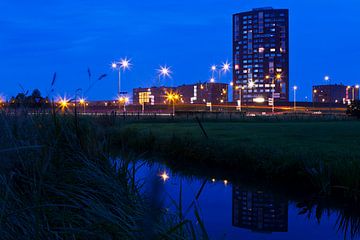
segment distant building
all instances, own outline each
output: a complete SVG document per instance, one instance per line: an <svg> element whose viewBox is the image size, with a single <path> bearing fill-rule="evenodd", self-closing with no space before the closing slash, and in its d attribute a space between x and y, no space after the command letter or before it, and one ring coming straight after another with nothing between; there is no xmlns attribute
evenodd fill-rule
<svg viewBox="0 0 360 240"><path fill-rule="evenodd" d="M276 196L274 194L261 191L251 191L243 190L239 187L233 186L232 201L232 222L233 226L252 230L258 232L288 232L288 204L287 200Z"/></svg>
<svg viewBox="0 0 360 240"><path fill-rule="evenodd" d="M154 105L165 104L166 102L166 94L170 92L174 91L174 88L161 86L161 87L141 88L137 88L133 89L133 103L136 104Z"/></svg>
<svg viewBox="0 0 360 240"><path fill-rule="evenodd" d="M289 100L289 18L287 9L259 8L246 12L238 13L233 15L233 81L234 85L233 92L233 101L236 102L241 98L242 102L249 103L255 102L262 98L266 102L271 102L274 97L275 102L280 101L284 102Z"/></svg>
<svg viewBox="0 0 360 240"><path fill-rule="evenodd" d="M182 96L183 103L188 104L204 104L208 103L215 104L222 104L228 102L228 84L222 83L198 83L196 84L184 85L176 87L176 91Z"/></svg>
<svg viewBox="0 0 360 240"><path fill-rule="evenodd" d="M340 84L333 84L331 85L321 85L313 86L312 93L313 102L332 103L341 103L345 104L350 102L352 100L358 100L359 98L359 87L358 85L354 86L347 86Z"/></svg>
<svg viewBox="0 0 360 240"><path fill-rule="evenodd" d="M133 89L133 103L136 104L157 105L166 103L166 94L170 92L175 92L180 95L181 103L186 104L205 104L209 103L214 104L220 104L228 102L228 84L224 83L198 83L196 84L191 84L183 85L176 87L163 87L141 88L137 88Z"/></svg>

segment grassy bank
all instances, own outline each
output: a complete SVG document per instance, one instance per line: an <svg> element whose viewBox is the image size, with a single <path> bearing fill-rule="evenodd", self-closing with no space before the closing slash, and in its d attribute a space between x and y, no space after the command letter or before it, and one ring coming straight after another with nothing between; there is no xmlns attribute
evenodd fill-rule
<svg viewBox="0 0 360 240"><path fill-rule="evenodd" d="M356 121L295 121L283 122L207 122L202 124L209 138L206 138L197 122L158 123L154 122L129 124L117 133L115 138L118 144L143 152L164 157L173 164L199 165L208 168L229 170L259 178L290 182L316 188L328 192L334 188L345 188L357 193L360 183L360 122Z"/></svg>
<svg viewBox="0 0 360 240"><path fill-rule="evenodd" d="M106 119L81 119L71 116L31 115L9 116L0 114L0 230L2 239L190 239L195 239L205 237L195 225L177 213L173 213L166 211L157 198L148 191L144 191L136 181L129 165L135 159L129 158L115 166L111 158L111 135L108 127L113 124Z"/></svg>

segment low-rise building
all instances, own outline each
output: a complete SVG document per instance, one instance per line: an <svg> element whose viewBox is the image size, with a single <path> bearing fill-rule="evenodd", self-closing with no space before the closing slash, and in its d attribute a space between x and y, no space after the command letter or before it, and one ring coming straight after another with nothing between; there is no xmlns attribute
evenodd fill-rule
<svg viewBox="0 0 360 240"><path fill-rule="evenodd" d="M166 97L167 93L174 91L174 88L170 87L161 86L161 87L141 88L137 88L133 89L133 103L136 104L154 105L165 104L166 102Z"/></svg>
<svg viewBox="0 0 360 240"><path fill-rule="evenodd" d="M173 92L179 94L181 103L186 104L222 104L228 102L228 84L222 83L197 83L195 84L191 84L183 85L176 87L165 87L137 88L133 89L133 103L136 104L157 105L166 103L166 99L167 93Z"/></svg>
<svg viewBox="0 0 360 240"><path fill-rule="evenodd" d="M215 104L222 104L228 102L228 84L222 83L215 83L205 82L207 83L202 83L183 85L176 88L176 91L181 95L182 99L185 104L204 104L208 103Z"/></svg>
<svg viewBox="0 0 360 240"><path fill-rule="evenodd" d="M321 85L313 86L312 92L313 98L313 102L332 103L342 103L344 104L348 103L353 100L358 100L359 98L359 85L353 86L346 86L342 84L335 84L329 85L331 84L327 85Z"/></svg>

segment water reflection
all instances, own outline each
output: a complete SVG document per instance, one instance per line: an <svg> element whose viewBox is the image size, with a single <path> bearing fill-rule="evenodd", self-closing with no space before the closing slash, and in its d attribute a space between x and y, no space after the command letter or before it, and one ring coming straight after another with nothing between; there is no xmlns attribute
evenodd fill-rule
<svg viewBox="0 0 360 240"><path fill-rule="evenodd" d="M233 226L246 229L249 229L255 232L265 232L269 233L274 232L288 232L288 202L285 198L277 196L270 192L266 192L261 190L255 190L253 191L244 189L239 186L234 185L232 191L232 222Z"/></svg>
<svg viewBox="0 0 360 240"><path fill-rule="evenodd" d="M249 183L234 180L230 177L212 176L206 177L175 171L160 164L141 164L137 171L137 179L142 179L147 183L153 182L148 177L157 179L159 189L148 191L159 198L155 202L162 202L161 206L171 210L175 213L180 213L182 217L187 217L198 223L197 217L193 217L194 209L198 210L205 227L212 239L234 239L238 238L253 239L353 239L359 239L360 225L360 207L359 200L346 198L342 192L338 198L334 198L334 193L322 197L315 193L310 196L294 195L280 188L275 189L263 184ZM154 204L155 209L161 207Z"/></svg>

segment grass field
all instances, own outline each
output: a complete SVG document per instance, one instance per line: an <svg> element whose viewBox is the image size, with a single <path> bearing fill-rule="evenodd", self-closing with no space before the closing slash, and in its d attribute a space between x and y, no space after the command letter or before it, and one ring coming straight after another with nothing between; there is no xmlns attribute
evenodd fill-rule
<svg viewBox="0 0 360 240"><path fill-rule="evenodd" d="M335 186L340 186L349 189L360 189L360 122L356 121L293 121L283 122L206 122L202 123L209 139L205 137L197 122L155 123L134 123L126 126L127 133L122 134L126 139L126 145L144 152L150 152L160 155L169 161L187 163L195 163L213 168L238 170L249 174L260 175L270 178L278 178L282 180L311 182L318 188L325 190Z"/></svg>
<svg viewBox="0 0 360 240"><path fill-rule="evenodd" d="M333 122L281 122L277 123L271 122L267 123L235 122L215 122L203 123L204 128L211 140L214 140L230 146L239 146L252 148L267 149L273 153L282 152L287 153L291 152L301 154L322 155L330 159L339 158L343 159L350 158L360 159L360 121L335 121ZM151 132L156 136L165 140L173 136L182 137L190 136L198 141L202 141L204 137L201 129L197 123L142 123L140 124L132 124L131 127L144 132Z"/></svg>

